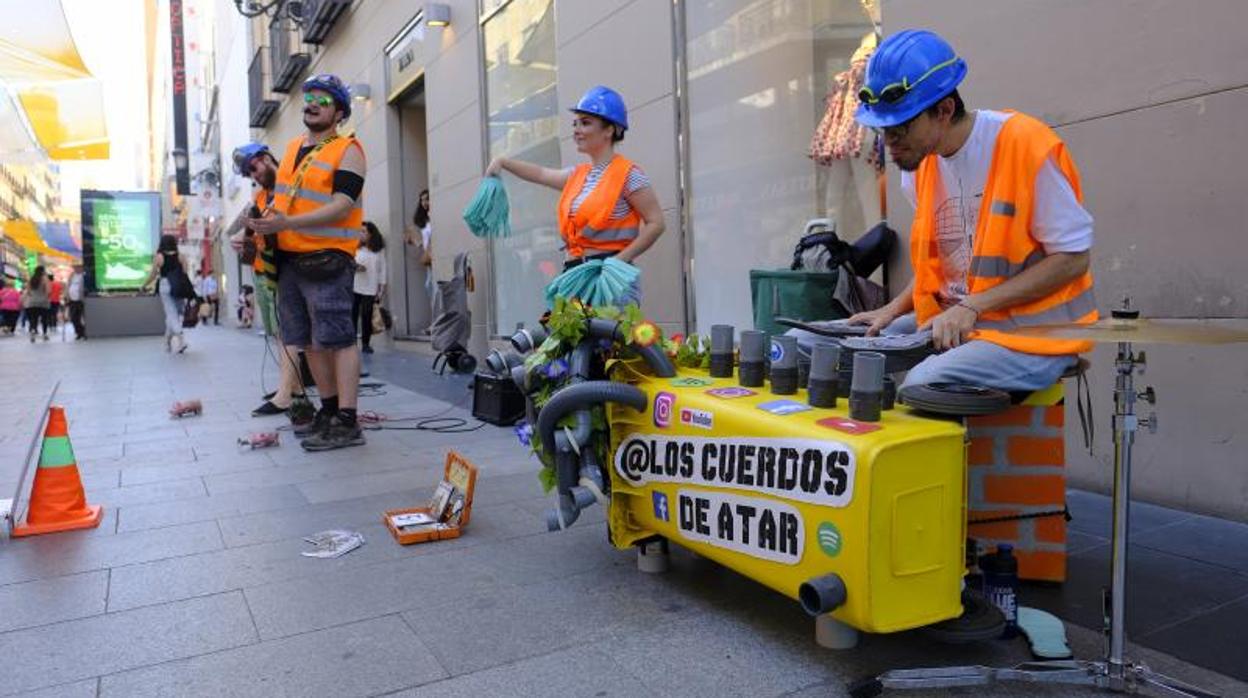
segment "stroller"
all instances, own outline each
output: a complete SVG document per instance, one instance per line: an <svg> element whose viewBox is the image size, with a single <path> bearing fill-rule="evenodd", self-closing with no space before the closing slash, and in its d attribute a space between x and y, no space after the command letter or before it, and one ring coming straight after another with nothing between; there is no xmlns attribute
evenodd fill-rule
<svg viewBox="0 0 1248 698"><path fill-rule="evenodd" d="M475 290L475 281L467 255L465 251L455 256L453 277L448 281L438 281L434 302L435 318L430 329L432 349L439 352L433 362L433 370L442 375L449 368L455 373L468 374L474 373L478 362L465 348L471 333L471 315L468 305L467 292Z"/></svg>

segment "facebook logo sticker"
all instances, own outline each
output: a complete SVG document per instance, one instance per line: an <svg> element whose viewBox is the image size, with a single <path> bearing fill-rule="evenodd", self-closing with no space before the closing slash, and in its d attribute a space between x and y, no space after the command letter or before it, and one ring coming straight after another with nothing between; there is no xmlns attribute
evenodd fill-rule
<svg viewBox="0 0 1248 698"><path fill-rule="evenodd" d="M668 523L670 520L670 512L666 495L657 491L653 491L652 496L654 516L658 519Z"/></svg>

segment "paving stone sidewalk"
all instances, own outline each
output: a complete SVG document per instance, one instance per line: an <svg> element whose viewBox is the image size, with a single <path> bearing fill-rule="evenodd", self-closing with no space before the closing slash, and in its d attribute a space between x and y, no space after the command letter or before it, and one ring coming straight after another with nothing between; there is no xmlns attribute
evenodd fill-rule
<svg viewBox="0 0 1248 698"><path fill-rule="evenodd" d="M966 663L1005 664L1030 659L1023 641L966 647L936 646L917 633L867 637L851 652L829 652L813 644L813 624L795 603L701 558L674 550L671 572L655 577L638 573L633 555L610 547L600 509L565 533L545 534L541 516L546 507L531 461L508 430L488 426L465 435L393 430L368 432L366 447L308 455L289 437L278 449L244 452L235 444L239 435L280 425L281 418L251 419L249 411L258 404L263 344L251 333L216 327L192 331L187 355L169 356L157 337L30 344L19 337L0 340L5 397L0 413L0 498L12 491L39 408L56 379L89 500L107 507L99 529L18 540L0 539L0 695L75 696L373 696L844 695L845 682L889 668ZM470 528L460 539L408 547L396 545L379 520L384 509L424 502L437 480L447 448L457 449L482 469ZM389 383L363 397L360 408L394 416L467 416L464 404L454 405ZM1157 669L1228 695L1248 695L1248 685L1148 649L1136 653ZM336 561L300 557L304 536L331 527L363 532L368 544ZM1073 625L1067 630L1080 657L1099 654L1100 636ZM993 687L991 695L1097 695L1064 688ZM171 421L166 412L173 400L201 398L203 416ZM971 695L955 689L909 695Z"/></svg>

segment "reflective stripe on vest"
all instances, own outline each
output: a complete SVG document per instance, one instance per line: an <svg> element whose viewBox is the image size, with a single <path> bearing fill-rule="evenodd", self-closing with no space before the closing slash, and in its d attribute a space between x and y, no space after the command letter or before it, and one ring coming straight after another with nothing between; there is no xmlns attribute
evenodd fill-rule
<svg viewBox="0 0 1248 698"><path fill-rule="evenodd" d="M985 292L1042 261L1046 255L1031 230L1036 175L1046 162L1052 160L1069 182L1077 200L1083 201L1078 173L1061 140L1045 124L1029 116L1015 113L1006 120L998 134L984 190L967 281L970 295ZM1020 352L1054 355L1091 351L1090 342L1014 336L1004 331L1024 326L1065 323L1090 323L1098 319L1090 271L1056 289L1046 297L1001 310L982 313L968 339L983 339ZM944 275L935 242L935 210L941 178L935 155L927 156L916 173L916 213L911 236L911 259L915 273L913 297L917 321L922 324L942 311L940 293Z"/></svg>
<svg viewBox="0 0 1248 698"><path fill-rule="evenodd" d="M298 166L294 163L304 139L300 135L289 142L278 171L273 208L290 217L311 212L333 202L333 174L338 168L348 148L359 145L352 137L339 137L326 141L323 145L304 156L305 160ZM326 249L337 249L353 255L358 248L363 222L362 202L357 200L342 218L316 228L280 231L278 235L278 247L289 252L303 253ZM297 181L298 171L302 171L302 181Z"/></svg>
<svg viewBox="0 0 1248 698"><path fill-rule="evenodd" d="M1001 256L973 256L970 263L969 273L973 276L986 277L999 277L1006 278L1014 276L1043 259L1045 255L1038 250L1033 252L1020 263L1011 263L1007 257Z"/></svg>
<svg viewBox="0 0 1248 698"><path fill-rule="evenodd" d="M633 209L622 219L612 220L611 216L624 191L633 163L622 155L615 155L602 173L594 189L581 202L575 213L571 211L571 203L584 187L591 168L589 162L577 166L565 182L558 206L560 232L565 242L569 255L576 257L603 251L618 251L624 249L639 235L641 218Z"/></svg>

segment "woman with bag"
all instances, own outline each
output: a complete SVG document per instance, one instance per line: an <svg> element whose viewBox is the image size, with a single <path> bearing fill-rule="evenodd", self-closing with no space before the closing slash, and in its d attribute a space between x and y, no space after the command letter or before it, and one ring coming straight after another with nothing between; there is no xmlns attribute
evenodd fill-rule
<svg viewBox="0 0 1248 698"><path fill-rule="evenodd" d="M178 251L176 236L169 234L161 236L148 277L144 284L144 290L150 291L154 282L163 308L165 319L165 343L167 352L183 353L188 347L183 335L183 315L182 308L186 300L195 297L195 290L186 271L185 261Z"/></svg>
<svg viewBox="0 0 1248 698"><path fill-rule="evenodd" d="M49 316L51 315L50 290L50 279L43 266L37 266L32 274L29 282L22 295L22 305L25 310L30 333L30 342L34 343L37 338L37 327L42 324L42 336L44 341L48 341Z"/></svg>
<svg viewBox="0 0 1248 698"><path fill-rule="evenodd" d="M627 110L623 98L615 91L601 85L590 89L570 111L574 113L572 135L578 151L590 160L575 167L557 170L505 157L494 158L484 174L495 177L504 169L524 180L562 191L557 211L559 228L568 256L563 269L568 270L590 261L611 259L630 265L658 239L665 227L661 206L648 178L642 170L628 159L615 153L615 145L622 141L628 126ZM633 273L634 281L617 302L621 305L632 302L640 303L640 274Z"/></svg>
<svg viewBox="0 0 1248 698"><path fill-rule="evenodd" d="M364 221L365 243L357 250L355 258L356 270L353 287L354 301L352 312L353 322L361 341L361 351L366 354L374 353L370 343L371 335L382 330L374 322L374 305L380 302L386 288L387 276L385 257L383 253L385 242L383 236L372 221Z"/></svg>

